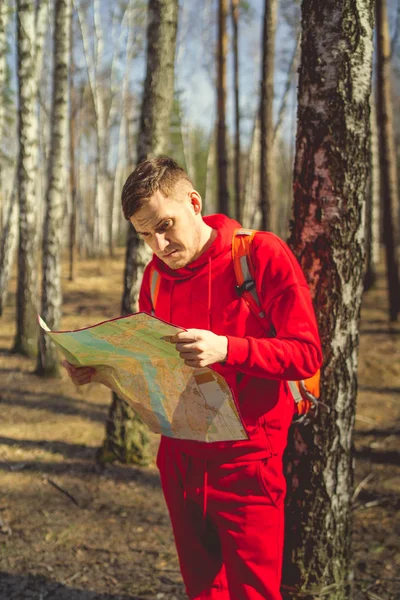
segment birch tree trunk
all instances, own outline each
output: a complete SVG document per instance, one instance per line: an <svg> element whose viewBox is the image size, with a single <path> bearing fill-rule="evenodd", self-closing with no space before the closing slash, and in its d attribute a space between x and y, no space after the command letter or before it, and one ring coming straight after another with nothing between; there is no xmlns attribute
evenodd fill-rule
<svg viewBox="0 0 400 600"><path fill-rule="evenodd" d="M261 230L273 229L274 177L274 163L273 142L274 138L273 115L274 77L275 40L277 11L277 0L265 0L264 11L263 36L263 48L261 82L261 105L260 109L261 121L261 144L260 187Z"/></svg>
<svg viewBox="0 0 400 600"><path fill-rule="evenodd" d="M330 412L321 409L309 425L294 426L286 457L288 487L287 498L285 558L283 576L285 598L348 600L351 596L351 503L353 480L353 462L352 447L357 385L358 332L365 260L365 198L369 167L369 127L374 0L333 0L327 3L316 0L302 0L302 39L298 105L298 125L294 177L294 215L290 243L308 279L316 308L324 355L321 398L330 408Z"/></svg>
<svg viewBox="0 0 400 600"><path fill-rule="evenodd" d="M69 19L70 19L69 28L69 75L68 82L69 118L68 152L69 158L69 187L70 203L69 226L69 246L68 251L69 257L69 281L74 281L75 253L76 234L77 222L77 196L76 173L76 118L77 110L76 93L74 95L73 84L75 68L73 52L74 45L73 44L74 39L73 28L73 13L71 4Z"/></svg>
<svg viewBox="0 0 400 600"><path fill-rule="evenodd" d="M227 77L226 60L227 52L227 28L226 24L227 18L227 0L219 0L218 7L218 24L217 77L217 118L218 122L217 127L217 159L218 167L217 171L218 177L218 200L219 212L228 215L229 211L228 167L228 158L226 140L226 111Z"/></svg>
<svg viewBox="0 0 400 600"><path fill-rule="evenodd" d="M2 233L0 257L0 315L2 314L7 298L8 285L15 254L19 231L19 203L18 196L19 184L18 179L19 167L18 163L8 207L6 221ZM34 20L34 41L30 49L34 48L34 70L29 73L31 79L33 107L26 119L33 131L38 131L38 119L35 107L38 97L38 84L43 56L43 43L46 29L48 4L47 0L42 0L38 5ZM30 167L30 177L34 177L34 182L29 184L30 193L35 197L36 183L38 179L38 149L36 143L26 152L30 153L29 161ZM30 134L29 139L35 140L34 136ZM24 221L20 221L20 227L24 226ZM37 215L37 206L34 211ZM33 214L27 218L32 219Z"/></svg>
<svg viewBox="0 0 400 600"><path fill-rule="evenodd" d="M203 214L211 214L217 211L217 204L215 190L215 178L216 156L216 142L217 134L216 127L214 127L210 135L208 148L206 174L205 196L204 201Z"/></svg>
<svg viewBox="0 0 400 600"><path fill-rule="evenodd" d="M239 92L239 52L238 33L239 11L239 0L231 0L231 8L233 28L233 43L234 65L234 87L235 109L235 158L234 162L235 192L235 218L241 223L242 204L241 191L241 154L240 131L240 115Z"/></svg>
<svg viewBox="0 0 400 600"><path fill-rule="evenodd" d="M396 321L400 312L400 278L397 252L399 241L399 220L398 201L399 195L395 143L391 83L391 57L389 29L386 0L376 0L377 57L377 102L380 166L380 186L383 205L383 233L386 250L386 262L389 292L389 315L391 322Z"/></svg>
<svg viewBox="0 0 400 600"><path fill-rule="evenodd" d="M149 0L148 11L147 52L147 66L142 103L140 126L137 148L137 159L138 163L148 158L166 153L168 146L170 121L173 103L174 83L174 67L178 13L178 0ZM106 438L98 456L101 462L118 459L125 463L147 464L150 459L148 447L147 429L129 406L114 394L107 421ZM129 224L125 263L124 284L121 310L123 314L129 314L137 309L138 296L144 268L151 256L151 252Z"/></svg>
<svg viewBox="0 0 400 600"><path fill-rule="evenodd" d="M103 63L104 51L104 41L103 28L101 22L100 0L93 0L93 13L95 37L94 52L94 58L90 49L91 45L86 20L78 0L73 0L77 13L81 32L88 75L89 85L93 101L96 129L96 152L95 177L94 222L92 255L99 256L104 255L109 247L109 229L108 224L110 208L110 203L106 200L109 196L109 182L107 166L107 142L108 138L106 106L106 100L103 88L99 81L99 74Z"/></svg>
<svg viewBox="0 0 400 600"><path fill-rule="evenodd" d="M366 272L364 282L364 291L370 289L375 283L377 274L376 271L379 261L380 239L381 235L380 228L380 177L379 154L379 145L377 121L376 105L373 92L370 99L371 109L371 141L370 164L369 192L367 196L366 235Z"/></svg>
<svg viewBox="0 0 400 600"><path fill-rule="evenodd" d="M17 177L15 177L13 190L8 207L6 219L2 232L0 251L0 317L5 307L7 298L8 284L18 240L18 218L19 214L18 199L16 188L18 184Z"/></svg>
<svg viewBox="0 0 400 600"><path fill-rule="evenodd" d="M54 14L53 47L54 56L51 125L51 146L46 197L46 208L43 237L42 260L42 303L41 314L48 326L53 330L59 329L62 297L61 284L61 244L63 229L63 217L66 197L63 191L68 178L65 167L67 160L68 94L69 45L71 0L55 0ZM41 330L40 334L37 373L41 375L59 375L59 362L57 350L49 337Z"/></svg>
<svg viewBox="0 0 400 600"><path fill-rule="evenodd" d="M7 2L4 0L0 3L0 139L2 138L5 118L5 100L6 92L7 70L7 29L9 10ZM3 180L3 166L1 158L0 160L0 225L2 225L4 221L5 207L4 189L2 184Z"/></svg>
<svg viewBox="0 0 400 600"><path fill-rule="evenodd" d="M280 133L284 120L287 108L288 101L294 78L298 68L298 64L300 44L300 32L297 37L296 43L294 47L290 63L287 74L285 86L281 101L280 108L278 113L278 117L274 129L273 138L274 144L278 140Z"/></svg>
<svg viewBox="0 0 400 600"><path fill-rule="evenodd" d="M261 160L260 156L261 142L261 125L259 112L257 112L254 122L251 143L247 161L244 193L243 222L243 226L247 228L259 228L261 219L261 215L259 198L260 192L260 168Z"/></svg>
<svg viewBox="0 0 400 600"><path fill-rule="evenodd" d="M18 71L19 125L18 131L20 144L18 164L18 191L20 212L18 264L17 305L17 331L14 344L14 350L28 356L35 356L37 349L37 323L36 319L37 309L37 244L35 210L35 185L37 140L38 132L35 112L36 100L35 61L35 16L33 3L28 0L17 0L17 49Z"/></svg>

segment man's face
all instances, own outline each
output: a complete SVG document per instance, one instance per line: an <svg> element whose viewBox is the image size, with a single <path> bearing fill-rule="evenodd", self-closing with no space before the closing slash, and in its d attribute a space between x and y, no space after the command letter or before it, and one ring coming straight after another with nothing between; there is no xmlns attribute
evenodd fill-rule
<svg viewBox="0 0 400 600"><path fill-rule="evenodd" d="M185 266L197 258L200 253L200 229L202 221L201 214L201 200L199 195L184 183L178 183L169 197L165 197L160 191L156 192L145 206L133 214L130 220L135 229L155 254L172 269L176 270Z"/></svg>

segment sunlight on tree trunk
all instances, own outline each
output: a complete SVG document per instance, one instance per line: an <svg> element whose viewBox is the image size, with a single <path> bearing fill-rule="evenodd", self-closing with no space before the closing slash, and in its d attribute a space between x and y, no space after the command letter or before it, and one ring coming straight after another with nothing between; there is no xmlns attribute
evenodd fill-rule
<svg viewBox="0 0 400 600"><path fill-rule="evenodd" d="M274 217L276 212L274 205L274 173L275 167L274 163L273 142L274 138L273 115L274 77L275 39L277 14L277 0L265 0L264 11L263 38L263 49L261 83L261 98L260 109L261 131L260 199L261 217L261 230L274 230Z"/></svg>
<svg viewBox="0 0 400 600"><path fill-rule="evenodd" d="M239 0L231 0L231 7L233 30L233 43L234 65L234 87L235 109L235 153L234 168L235 190L235 219L241 222L242 207L241 188L241 154L240 131L240 115L239 92L239 50L238 35L239 13Z"/></svg>
<svg viewBox="0 0 400 600"><path fill-rule="evenodd" d="M46 209L43 236L42 259L42 298L41 315L51 330L59 330L62 298L61 283L61 245L63 233L63 221L66 196L63 190L68 179L66 170L67 158L68 94L69 45L71 0L55 0L54 15L53 43L54 55L51 126L51 148L48 173L48 185L46 195ZM50 339L41 328L39 336L39 349L37 367L38 375L59 376L60 369L58 351Z"/></svg>
<svg viewBox="0 0 400 600"><path fill-rule="evenodd" d="M380 163L380 187L383 206L383 234L386 251L386 263L389 292L389 317L392 322L397 321L400 310L400 281L399 264L397 253L399 242L399 198L398 179L394 138L394 124L391 85L391 58L389 28L386 0L376 0L377 57L377 103Z"/></svg>
<svg viewBox="0 0 400 600"><path fill-rule="evenodd" d="M38 331L36 318L37 310L38 285L37 266L36 206L35 187L37 140L38 133L35 115L36 105L35 56L35 13L33 4L26 0L17 0L17 46L18 68L19 124L19 136L20 144L18 166L18 191L20 212L19 233L17 301L17 331L14 344L14 351L32 357L36 355L37 349L37 335Z"/></svg>
<svg viewBox="0 0 400 600"><path fill-rule="evenodd" d="M330 412L321 408L310 424L293 426L285 459L288 486L283 579L285 598L348 600L351 596L351 502L353 482L353 465L352 444L357 387L358 333L365 261L365 199L369 168L371 66L372 62L373 0L336 0L327 4L316 0L302 0L302 40L298 104L298 124L294 178L294 216L290 244L301 265L310 285L318 320L324 355L321 400L330 407Z"/></svg>
<svg viewBox="0 0 400 600"><path fill-rule="evenodd" d="M174 69L178 15L178 0L150 0L148 10L148 32L147 71L143 94L140 127L137 148L138 163L145 159L166 153L169 139L169 127L173 103L174 83ZM110 461L113 456L117 459L145 465L149 460L147 429L134 412L125 402L113 394L113 401L109 413L105 441L98 455L100 462ZM129 223L125 262L124 287L122 299L122 314L128 314L136 310L140 286L145 266L151 257L151 253Z"/></svg>
<svg viewBox="0 0 400 600"><path fill-rule="evenodd" d="M228 215L229 211L228 167L228 158L226 142L226 111L227 77L226 60L227 52L227 0L218 0L218 48L217 53L218 57L217 64L217 107L218 119L217 132L218 196L218 200L219 212Z"/></svg>

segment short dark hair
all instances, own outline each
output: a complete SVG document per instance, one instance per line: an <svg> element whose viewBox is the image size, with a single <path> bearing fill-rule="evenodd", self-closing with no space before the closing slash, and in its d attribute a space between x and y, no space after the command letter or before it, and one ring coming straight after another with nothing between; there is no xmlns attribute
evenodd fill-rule
<svg viewBox="0 0 400 600"><path fill-rule="evenodd" d="M172 192L177 183L183 180L193 185L188 175L173 159L166 157L158 157L142 161L128 177L123 187L121 196L122 208L125 219L129 220L132 215L143 207L150 199L153 194L159 191L166 197Z"/></svg>

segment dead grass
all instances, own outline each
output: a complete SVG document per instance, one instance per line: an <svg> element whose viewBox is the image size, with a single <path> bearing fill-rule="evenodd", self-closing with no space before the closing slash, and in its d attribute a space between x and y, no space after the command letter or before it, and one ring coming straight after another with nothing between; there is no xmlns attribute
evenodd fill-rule
<svg viewBox="0 0 400 600"><path fill-rule="evenodd" d="M169 522L155 466L143 469L113 465L100 472L94 460L96 450L103 440L104 426L110 395L107 389L94 384L85 390L76 389L65 375L59 380L44 380L34 376L34 362L9 353L15 333L15 307L12 293L0 324L0 599L95 600L185 599ZM363 307L360 346L360 381L356 425L356 485L363 482L354 507L355 598L360 599L377 597L387 600L398 598L400 554L399 537L399 498L400 360L399 327L387 323L385 282L381 273L377 288L366 294ZM123 254L121 250L114 259L79 262L75 282L64 281L64 312L61 329L74 329L119 315ZM11 293L15 288L15 278L11 283ZM155 449L157 442L155 436L151 439Z"/></svg>

